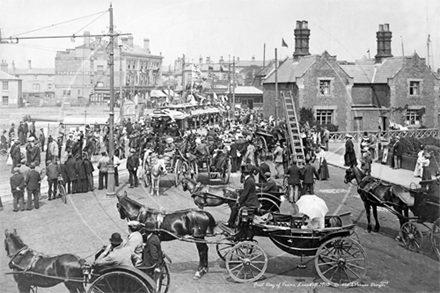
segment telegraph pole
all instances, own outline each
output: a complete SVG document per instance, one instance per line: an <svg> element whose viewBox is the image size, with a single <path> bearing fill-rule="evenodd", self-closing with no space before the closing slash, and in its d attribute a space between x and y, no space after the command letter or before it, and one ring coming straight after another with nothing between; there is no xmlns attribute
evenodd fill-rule
<svg viewBox="0 0 440 293"><path fill-rule="evenodd" d="M122 61L122 45L119 45L119 64L120 68L119 69L119 88L120 96L119 94L120 104L120 125L123 126L123 122L124 112L123 108L125 97L123 96L122 87L123 80Z"/></svg>
<svg viewBox="0 0 440 293"><path fill-rule="evenodd" d="M275 48L275 126L278 126L278 75L277 73L278 69L277 52L277 48Z"/></svg>
<svg viewBox="0 0 440 293"><path fill-rule="evenodd" d="M109 52L109 58L110 80L110 93L109 132L109 160L110 158L108 169L108 185L107 196L116 196L115 190L114 169L113 162L114 154L114 105L115 101L114 92L114 40L113 13L113 9L111 3L110 5L109 11L110 17L110 24L109 33L110 37Z"/></svg>
<svg viewBox="0 0 440 293"><path fill-rule="evenodd" d="M235 56L233 56L233 68L232 72L233 76L231 77L233 77L232 92L233 108L232 107L234 116L235 116L235 101L236 103L235 98Z"/></svg>

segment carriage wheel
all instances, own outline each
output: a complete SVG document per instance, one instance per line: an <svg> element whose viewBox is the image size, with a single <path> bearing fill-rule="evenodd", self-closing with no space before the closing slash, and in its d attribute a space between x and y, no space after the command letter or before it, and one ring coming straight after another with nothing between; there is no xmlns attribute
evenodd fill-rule
<svg viewBox="0 0 440 293"><path fill-rule="evenodd" d="M231 171L231 164L230 159L226 159L225 163L223 163L227 165L225 167L223 164L222 168L221 181L223 184L228 184L230 179Z"/></svg>
<svg viewBox="0 0 440 293"><path fill-rule="evenodd" d="M222 240L226 240L227 239L223 239L221 240L216 245L216 250L219 257L224 261L226 261L226 257L229 252L237 243L238 242L231 242L233 241L227 242L222 242Z"/></svg>
<svg viewBox="0 0 440 293"><path fill-rule="evenodd" d="M226 267L229 274L232 279L238 282L244 283L245 282L251 282L259 280L265 272L267 268L268 258L266 254L263 249L254 242L246 241L237 244L232 248L226 256Z"/></svg>
<svg viewBox="0 0 440 293"><path fill-rule="evenodd" d="M364 250L360 244L356 241L347 237L337 237L324 242L318 249L315 259L315 267L318 274L324 282L328 282L329 285L337 287L343 284L346 286L351 283L354 284L358 283L366 274L366 255Z"/></svg>
<svg viewBox="0 0 440 293"><path fill-rule="evenodd" d="M144 183L145 187L149 187L151 183L151 174L145 170L144 175L142 178L143 178Z"/></svg>
<svg viewBox="0 0 440 293"><path fill-rule="evenodd" d="M262 215L263 215L270 212L271 213L278 213L280 210L280 206L273 200L269 198L261 197L258 199L260 203L259 214Z"/></svg>
<svg viewBox="0 0 440 293"><path fill-rule="evenodd" d="M402 239L405 246L408 250L416 252L419 252L422 246L423 242L423 236L420 230L411 222L406 222L401 228Z"/></svg>
<svg viewBox="0 0 440 293"><path fill-rule="evenodd" d="M59 196L60 196L63 203L66 204L67 204L67 194L65 189L63 185L59 184L58 186L59 190Z"/></svg>
<svg viewBox="0 0 440 293"><path fill-rule="evenodd" d="M170 274L169 269L166 263L164 263L163 268L160 275L158 277L156 281L156 293L167 293L169 288L170 282Z"/></svg>
<svg viewBox="0 0 440 293"><path fill-rule="evenodd" d="M131 273L126 272L122 271L113 271L104 274L97 278L91 285L87 292L90 293L116 292L121 293L142 292L143 293L153 293L154 291L150 284L146 280L142 280L142 278Z"/></svg>
<svg viewBox="0 0 440 293"><path fill-rule="evenodd" d="M440 219L439 217L433 224L431 231L431 240L432 246L437 257L440 261Z"/></svg>

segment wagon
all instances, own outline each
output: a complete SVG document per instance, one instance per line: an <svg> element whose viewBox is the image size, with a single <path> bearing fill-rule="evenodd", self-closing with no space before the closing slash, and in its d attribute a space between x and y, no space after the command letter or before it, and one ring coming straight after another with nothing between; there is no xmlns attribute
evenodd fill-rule
<svg viewBox="0 0 440 293"><path fill-rule="evenodd" d="M414 184L411 184L409 192L414 200L414 204L410 208L415 217L407 218L408 222L402 225L401 230L401 234L402 240L408 250L418 252L423 245L424 240L424 236L429 236L434 252L440 261L440 195L439 191L440 179L435 179L437 180L421 181L422 188L415 188ZM427 232L423 232L417 227L421 225L427 228ZM425 223L432 223L431 228Z"/></svg>
<svg viewBox="0 0 440 293"><path fill-rule="evenodd" d="M272 214L272 219L261 223L255 222L252 215L244 209L240 215L240 227L236 233L220 224L220 228L225 232L226 238L217 244L217 253L225 262L230 277L237 282L251 282L259 280L264 274L268 265L268 258L264 250L252 237L257 236L268 237L279 248L289 254L301 257L313 257L316 271L326 285L337 286L354 286L366 275L366 264L367 258L364 250L357 240L353 239L354 231L354 226L350 218L350 213L346 213L336 216L325 216L326 227L322 229L302 229L302 217L278 214ZM304 265L301 262L300 267Z"/></svg>

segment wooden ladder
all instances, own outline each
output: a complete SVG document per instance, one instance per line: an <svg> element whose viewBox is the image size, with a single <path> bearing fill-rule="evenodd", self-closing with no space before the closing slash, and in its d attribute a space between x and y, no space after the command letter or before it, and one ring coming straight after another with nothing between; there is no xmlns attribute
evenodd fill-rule
<svg viewBox="0 0 440 293"><path fill-rule="evenodd" d="M283 103L283 107L286 120L286 127L287 125L286 134L286 140L291 153L296 160L297 166L301 168L301 167L305 166L305 155L301 136L300 127L298 121L295 105L292 95L291 90L286 94L285 92L281 92L281 95Z"/></svg>

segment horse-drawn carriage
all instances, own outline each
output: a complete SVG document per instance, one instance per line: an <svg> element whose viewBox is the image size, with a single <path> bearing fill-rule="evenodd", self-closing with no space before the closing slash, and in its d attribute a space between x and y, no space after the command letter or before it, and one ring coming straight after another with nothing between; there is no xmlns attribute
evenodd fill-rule
<svg viewBox="0 0 440 293"><path fill-rule="evenodd" d="M268 263L268 257L260 245L252 238L256 236L267 237L279 248L289 254L301 257L314 257L316 271L327 286L352 286L356 284L366 275L366 255L364 250L358 242L352 238L354 231L354 225L351 221L349 212L338 216L325 216L325 229L303 229L304 217L279 214L271 214L267 221L261 222L255 221L255 215L243 208L239 214L239 230L233 232L224 226L220 226L226 236L226 238L217 243L217 253L226 263L226 267L231 278L238 282L251 282L259 280L265 273ZM306 267L301 263L298 267Z"/></svg>
<svg viewBox="0 0 440 293"><path fill-rule="evenodd" d="M131 292L150 293L167 293L170 282L170 273L166 261L170 259L163 253L164 258L159 268L142 267L138 268L126 266L117 266L97 267L72 254L64 254L51 257L45 255L32 249L25 245L14 229L12 232L5 231L5 247L7 254L10 258L9 266L13 271L6 274L12 274L17 283L20 292L36 292L36 287L52 287L63 282L70 292L85 292L85 287L88 293L103 292L114 292L127 293Z"/></svg>

